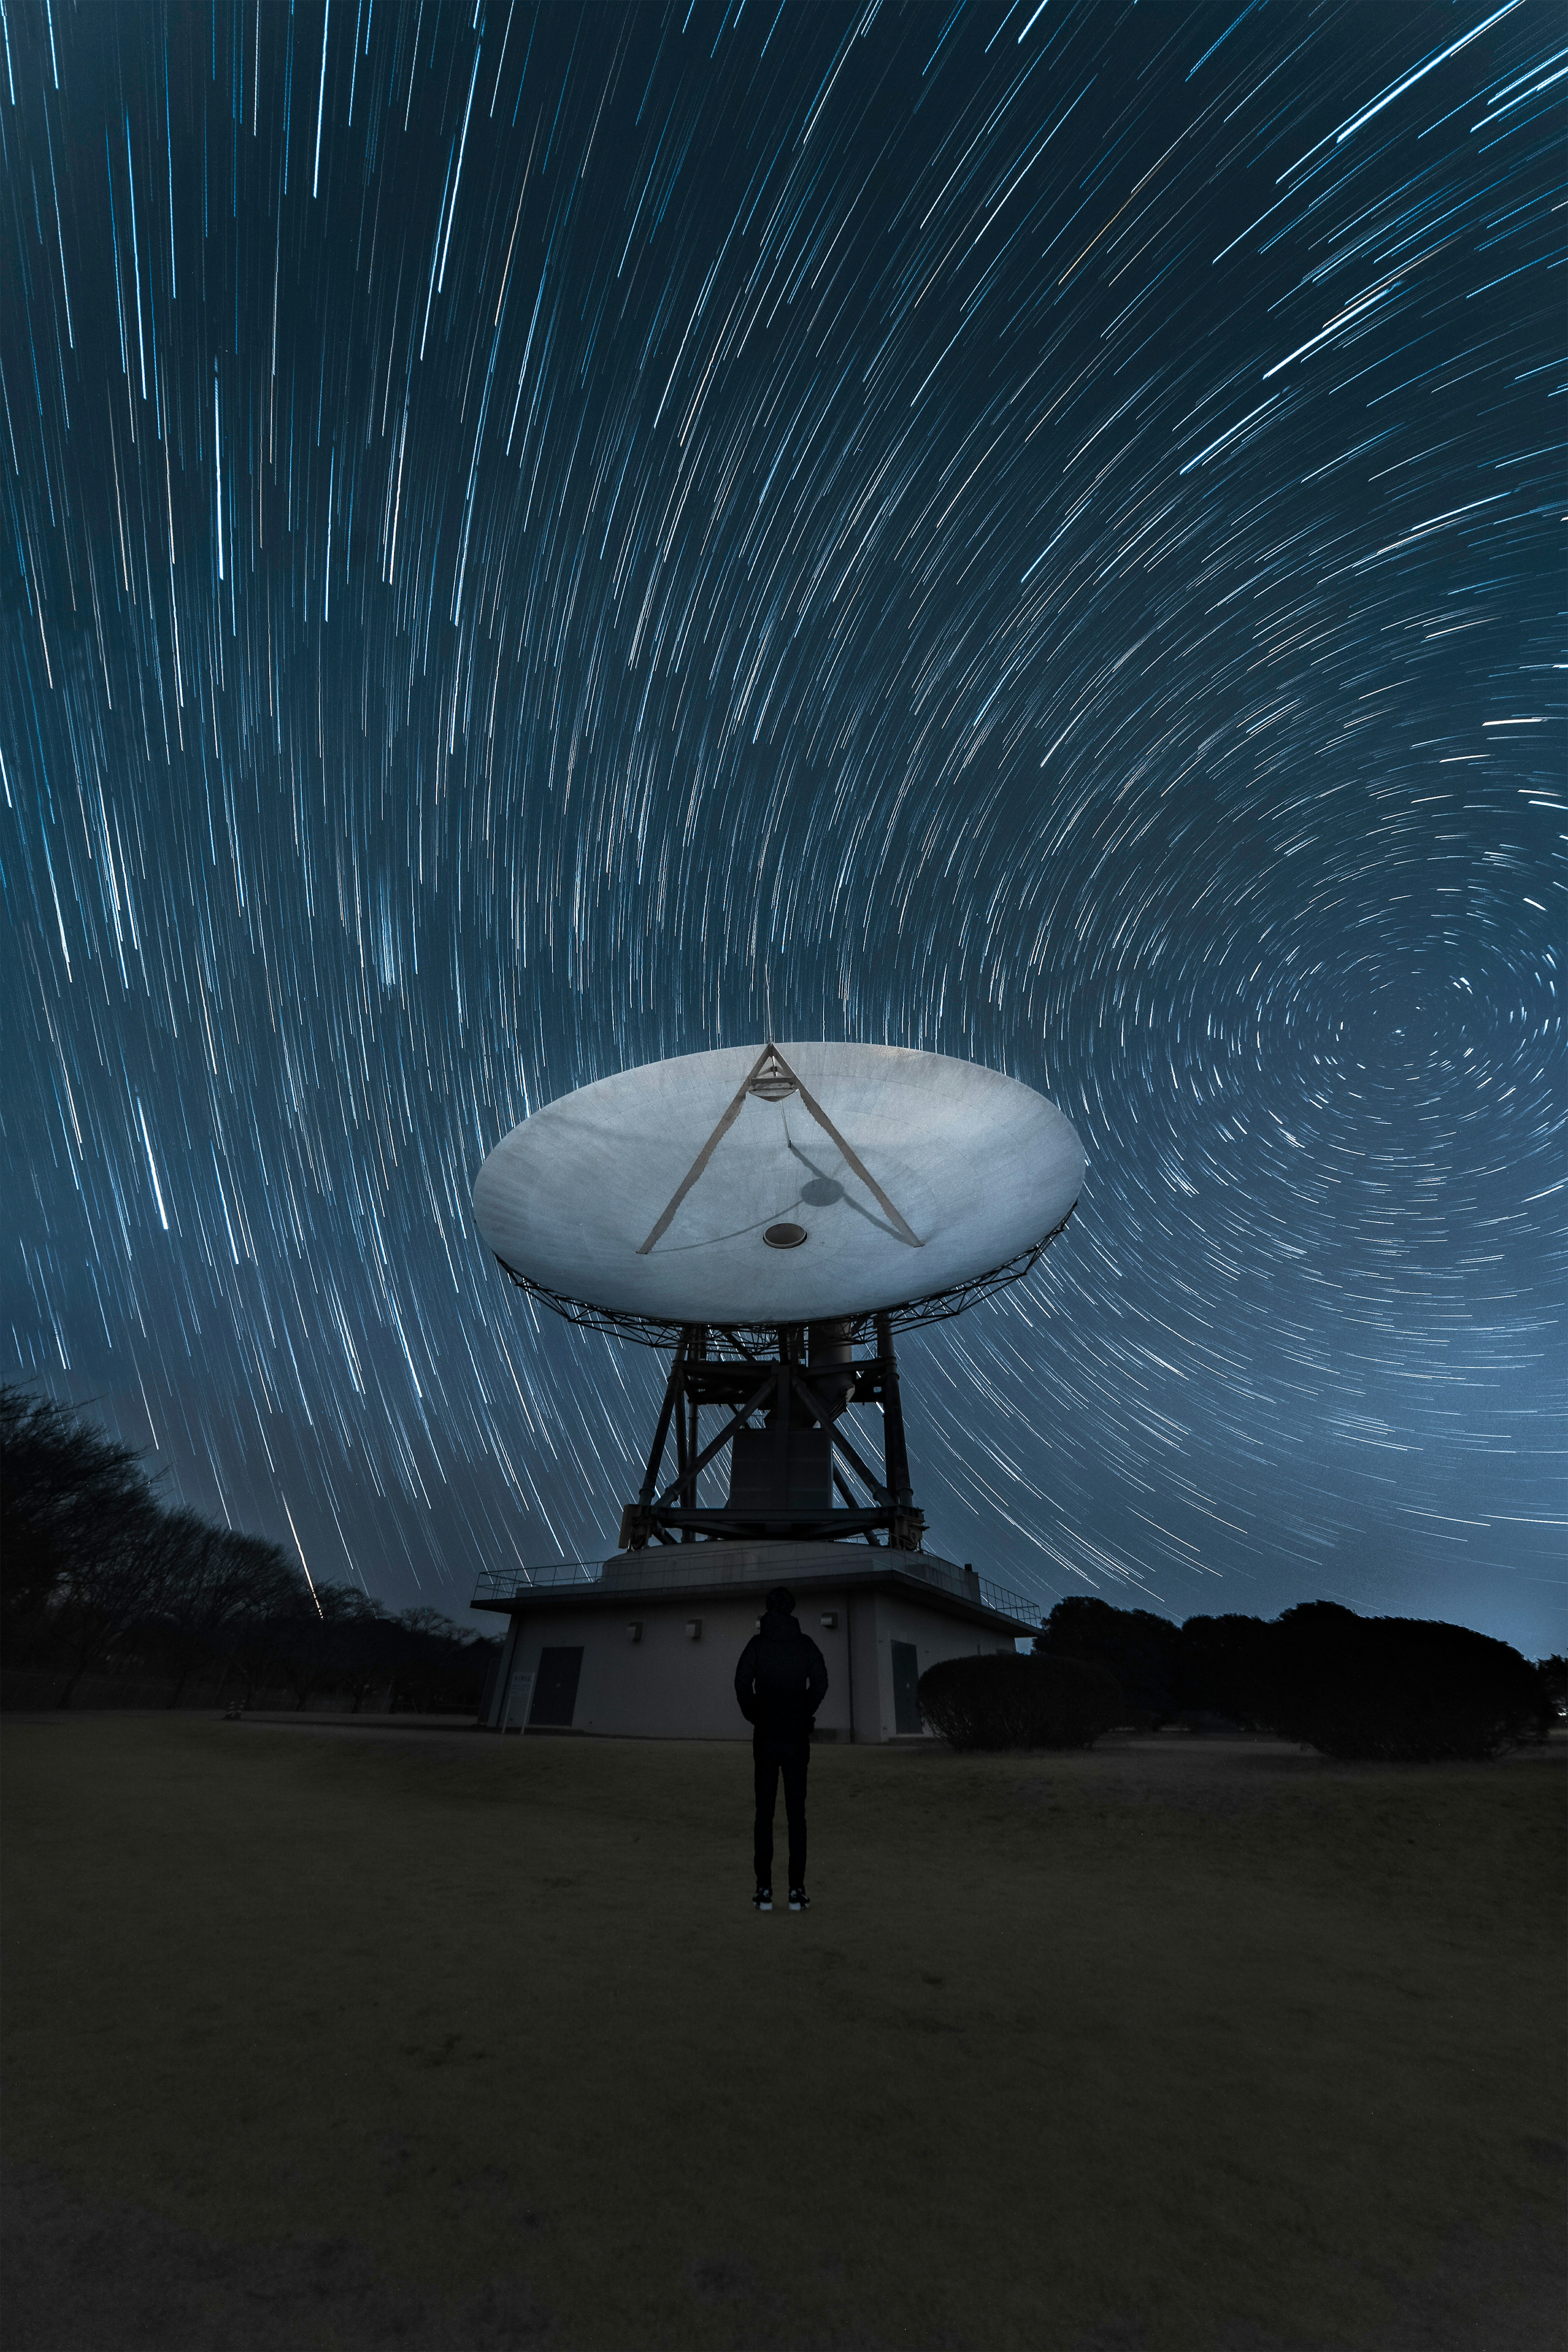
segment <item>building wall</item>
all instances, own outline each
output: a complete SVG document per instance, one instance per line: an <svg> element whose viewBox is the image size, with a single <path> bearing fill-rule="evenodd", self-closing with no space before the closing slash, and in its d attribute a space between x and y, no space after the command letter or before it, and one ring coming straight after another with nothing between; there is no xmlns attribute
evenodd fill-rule
<svg viewBox="0 0 1568 2352"><path fill-rule="evenodd" d="M596 1607L523 1614L514 1652L509 1694L498 1696L496 1717L508 1703L515 1723L523 1679L537 1673L544 1647L581 1646L584 1652L572 1729L596 1735L748 1740L751 1729L734 1700L733 1675L742 1652L760 1623L761 1593L752 1598L628 1601L623 1610ZM813 1591L801 1597L796 1619L824 1654L830 1686L816 1719L818 1736L875 1743L895 1735L891 1642L914 1642L921 1671L942 1657L1013 1648L1013 1642L897 1593ZM693 1619L701 1626L695 1641L685 1631ZM632 1622L643 1628L638 1642L627 1636ZM826 1613L837 1618L831 1629L820 1622Z"/></svg>
<svg viewBox="0 0 1568 2352"><path fill-rule="evenodd" d="M896 1737L892 1644L895 1641L913 1643L917 1649L919 1672L952 1656L1014 1651L1016 1642L929 1608L898 1591L882 1591L865 1597L875 1620L863 1668L858 1659L857 1738L883 1740ZM862 1703L858 1686L864 1676L866 1697Z"/></svg>

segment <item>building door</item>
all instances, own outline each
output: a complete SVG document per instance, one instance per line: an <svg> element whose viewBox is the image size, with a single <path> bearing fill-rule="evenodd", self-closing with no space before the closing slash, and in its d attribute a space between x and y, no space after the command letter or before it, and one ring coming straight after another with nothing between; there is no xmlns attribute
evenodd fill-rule
<svg viewBox="0 0 1568 2352"><path fill-rule="evenodd" d="M891 1644L894 1698L895 1730L898 1735L920 1734L922 1727L918 1693L919 1668L917 1645L913 1643L895 1641Z"/></svg>
<svg viewBox="0 0 1568 2352"><path fill-rule="evenodd" d="M545 1647L542 1653L528 1722L533 1727L567 1727L573 1721L583 1655L583 1647Z"/></svg>

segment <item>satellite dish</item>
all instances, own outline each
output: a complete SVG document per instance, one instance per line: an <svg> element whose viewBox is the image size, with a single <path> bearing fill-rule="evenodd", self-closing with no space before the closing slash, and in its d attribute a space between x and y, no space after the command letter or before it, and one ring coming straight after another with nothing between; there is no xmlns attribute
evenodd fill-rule
<svg viewBox="0 0 1568 2352"><path fill-rule="evenodd" d="M1084 1151L1068 1118L1034 1090L993 1070L937 1054L858 1044L811 1042L728 1048L636 1067L560 1097L518 1125L484 1160L474 1187L475 1215L485 1242L512 1277L577 1319L617 1326L774 1328L897 1312L907 1320L946 1312L1026 1269L1073 1211L1084 1174Z"/></svg>

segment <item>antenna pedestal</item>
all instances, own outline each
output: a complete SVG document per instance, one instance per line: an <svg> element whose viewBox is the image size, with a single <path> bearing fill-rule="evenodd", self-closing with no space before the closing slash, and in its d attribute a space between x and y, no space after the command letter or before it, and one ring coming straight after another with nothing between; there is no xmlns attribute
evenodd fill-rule
<svg viewBox="0 0 1568 2352"><path fill-rule="evenodd" d="M869 1545L910 1553L922 1549L925 1523L912 1498L890 1317L879 1314L873 1320L876 1352L857 1358L854 1346L866 1320L776 1326L774 1353L763 1354L731 1332L697 1324L682 1327L638 1499L623 1511L619 1544L633 1553L660 1543L863 1540ZM869 1458L846 1418L853 1406L879 1407L882 1418L881 1462ZM700 1506L697 1482L728 1448L729 1497L721 1507ZM719 1415L718 1427L702 1425L703 1412ZM673 1434L676 1475L667 1476Z"/></svg>

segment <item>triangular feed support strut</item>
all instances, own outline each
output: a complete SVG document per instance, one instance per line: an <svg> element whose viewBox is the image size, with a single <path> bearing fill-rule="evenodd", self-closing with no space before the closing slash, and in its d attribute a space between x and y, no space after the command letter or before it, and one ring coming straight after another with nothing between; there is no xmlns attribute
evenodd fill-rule
<svg viewBox="0 0 1568 2352"><path fill-rule="evenodd" d="M797 1092L805 1108L843 1156L847 1165L871 1193L890 1220L900 1239L914 1249L925 1245L772 1042L761 1054L699 1152L637 1255L648 1255L670 1224L684 1200L700 1178L721 1139L739 1116L749 1095L755 1094L765 1100L778 1102Z"/></svg>

